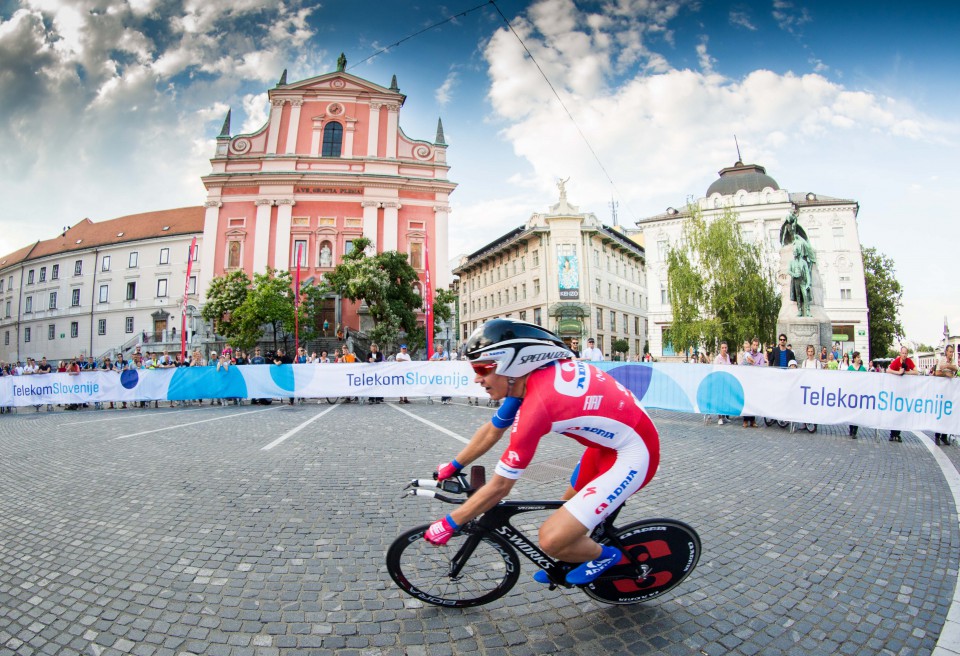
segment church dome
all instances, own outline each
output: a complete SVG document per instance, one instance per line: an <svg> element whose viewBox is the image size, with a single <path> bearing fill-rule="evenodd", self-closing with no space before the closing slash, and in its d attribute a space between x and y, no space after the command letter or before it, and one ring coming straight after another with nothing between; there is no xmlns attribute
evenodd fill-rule
<svg viewBox="0 0 960 656"><path fill-rule="evenodd" d="M744 164L738 160L733 166L722 169L719 173L719 178L710 185L706 193L706 198L716 193L723 195L734 195L741 190L749 192L758 192L768 188L779 190L779 185L773 178L767 175L764 167L756 164Z"/></svg>

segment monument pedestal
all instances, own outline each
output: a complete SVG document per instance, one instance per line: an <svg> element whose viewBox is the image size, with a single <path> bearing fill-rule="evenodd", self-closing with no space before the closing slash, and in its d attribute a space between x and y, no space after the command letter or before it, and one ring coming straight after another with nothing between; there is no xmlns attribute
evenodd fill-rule
<svg viewBox="0 0 960 656"><path fill-rule="evenodd" d="M818 358L821 346L832 347L832 322L823 308L823 300L824 296L822 279L816 265L812 270L812 299L810 305L810 317L799 317L797 304L790 300L791 279L787 270L792 251L788 245L781 248L781 266L778 277L781 287L781 295L782 303L777 322L777 332L786 334L788 343L792 345L799 364L805 357L805 349L807 345L814 345Z"/></svg>

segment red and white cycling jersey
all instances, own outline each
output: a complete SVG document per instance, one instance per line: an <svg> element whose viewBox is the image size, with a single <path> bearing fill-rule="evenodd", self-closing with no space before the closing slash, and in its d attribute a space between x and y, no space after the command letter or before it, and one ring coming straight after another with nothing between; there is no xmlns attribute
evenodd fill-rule
<svg viewBox="0 0 960 656"><path fill-rule="evenodd" d="M514 419L510 442L496 468L496 473L506 478L518 479L532 460L541 438L552 431L572 438L588 447L600 450L599 459L612 465L618 452L629 450L634 453L641 444L645 447L647 464L640 487L646 484L656 472L659 462L659 437L654 425L634 395L607 373L583 361L563 360L529 374L522 404Z"/></svg>

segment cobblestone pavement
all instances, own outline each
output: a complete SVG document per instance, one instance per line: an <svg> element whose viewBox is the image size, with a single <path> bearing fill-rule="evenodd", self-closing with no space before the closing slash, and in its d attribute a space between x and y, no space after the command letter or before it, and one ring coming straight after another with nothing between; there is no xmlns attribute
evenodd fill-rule
<svg viewBox="0 0 960 656"><path fill-rule="evenodd" d="M629 502L619 522L663 516L684 520L699 530L704 551L697 569L675 592L628 608L600 605L576 590L549 591L530 579L535 569L525 560L520 583L507 596L482 608L455 610L426 606L397 590L384 569L384 552L401 530L440 517L447 509L433 500L400 498L404 483L454 455L462 444L418 417L466 438L491 412L488 408L420 402L414 404L259 406L34 413L32 409L0 417L0 655L261 656L307 654L409 655L642 654L930 654L945 623L960 560L957 511L943 475L924 442L909 432L899 444L865 429L852 441L843 427L822 427L814 434L771 427L745 429L737 422L721 426L694 416L654 413L663 441L662 465L653 482ZM572 439L548 437L512 497L557 497L579 452ZM942 447L957 464L960 446Z"/></svg>

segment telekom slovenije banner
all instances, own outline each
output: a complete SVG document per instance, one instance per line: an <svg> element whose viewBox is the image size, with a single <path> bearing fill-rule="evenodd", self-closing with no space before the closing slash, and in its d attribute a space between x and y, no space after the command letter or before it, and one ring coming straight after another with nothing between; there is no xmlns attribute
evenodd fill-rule
<svg viewBox="0 0 960 656"><path fill-rule="evenodd" d="M691 413L760 416L792 421L822 424L854 424L867 427L960 433L960 379L815 370L783 370L774 368L651 363L629 364L603 362L598 367L632 391L645 407ZM0 378L0 406L19 406L50 403L86 403L99 401L174 400L233 398L376 396L486 396L466 362L454 361L369 364L232 366L227 370L207 367L109 372L84 372L78 375L54 374ZM570 362L562 366L557 375L572 379L580 369Z"/></svg>

